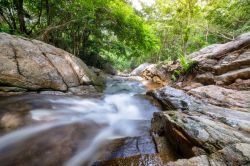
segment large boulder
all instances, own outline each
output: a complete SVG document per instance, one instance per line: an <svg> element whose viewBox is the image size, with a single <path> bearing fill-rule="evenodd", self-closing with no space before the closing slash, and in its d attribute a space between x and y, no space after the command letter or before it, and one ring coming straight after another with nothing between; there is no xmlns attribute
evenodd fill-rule
<svg viewBox="0 0 250 166"><path fill-rule="evenodd" d="M247 165L250 161L250 153L249 149L250 145L250 124L249 91L239 91L213 86L202 87L191 90L187 93L181 90L166 86L163 88L149 92L148 93L160 102L164 111L155 113L152 122L152 129L154 133L166 138L169 141L173 148L181 157L187 159L182 159L168 163L167 165L174 165L183 166L187 165L191 166L202 165ZM228 108L224 108L225 104ZM190 94L195 96L188 95Z"/></svg>
<svg viewBox="0 0 250 166"><path fill-rule="evenodd" d="M197 52L191 54L190 56L192 60L197 61L199 65L199 69L198 74L194 77L194 81L207 85L216 84L221 86L228 87L234 89L245 89L245 90L249 89L250 83L249 84L250 78L250 32L242 35L238 37L234 40L230 42L223 44L217 44L206 47Z"/></svg>
<svg viewBox="0 0 250 166"><path fill-rule="evenodd" d="M197 66L188 72L181 75L177 82L169 84L179 89L168 86L152 91L147 92L147 94L158 100L163 111L155 113L152 122L152 129L157 147L160 146L159 139L160 138L169 144L173 150L179 156L179 160L166 163L166 165L177 166L184 166L186 165L193 166L238 165L249 165L250 161L250 121L250 90L250 32L240 36L233 41L223 44L214 44L190 55L190 59L197 62ZM164 67L164 72L154 66L146 68L143 73L147 72L147 76L153 77L154 73L165 73L165 76L173 74L168 68L174 65L161 65L161 69Z"/></svg>
<svg viewBox="0 0 250 166"><path fill-rule="evenodd" d="M53 46L42 42L37 40L31 40L26 38L14 36L4 33L0 33L0 86L9 87L17 87L22 89L33 90L49 89L54 90L65 91L72 87L89 84L94 84L94 85L102 83L92 71L80 59L69 53Z"/></svg>

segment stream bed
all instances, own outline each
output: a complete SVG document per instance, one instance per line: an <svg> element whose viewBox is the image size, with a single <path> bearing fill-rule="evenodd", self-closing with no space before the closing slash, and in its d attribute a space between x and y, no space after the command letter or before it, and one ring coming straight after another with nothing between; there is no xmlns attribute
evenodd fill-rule
<svg viewBox="0 0 250 166"><path fill-rule="evenodd" d="M4 97L0 97L0 160L1 166L27 166L44 166L48 165L57 166L114 165L161 165L164 158L159 155L153 138L150 132L151 119L154 113L160 110L142 96L146 93L146 89L140 82L123 79L112 79L107 81L107 85L102 97L96 98L90 98L75 96L64 96L32 94Z"/></svg>

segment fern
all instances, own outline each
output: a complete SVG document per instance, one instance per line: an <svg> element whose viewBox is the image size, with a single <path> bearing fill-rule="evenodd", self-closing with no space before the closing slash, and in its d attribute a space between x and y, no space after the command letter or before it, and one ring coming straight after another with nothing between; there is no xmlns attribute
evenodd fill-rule
<svg viewBox="0 0 250 166"><path fill-rule="evenodd" d="M181 73L185 73L190 71L197 63L198 62L193 61L190 59L182 55L180 55L179 58L180 63L181 67Z"/></svg>
<svg viewBox="0 0 250 166"><path fill-rule="evenodd" d="M178 79L176 79L180 77L179 76L183 75L191 71L193 68L197 63L198 62L193 61L182 55L179 55L179 59L178 57L180 63L181 69L179 70L175 70L172 75L172 79L175 83Z"/></svg>

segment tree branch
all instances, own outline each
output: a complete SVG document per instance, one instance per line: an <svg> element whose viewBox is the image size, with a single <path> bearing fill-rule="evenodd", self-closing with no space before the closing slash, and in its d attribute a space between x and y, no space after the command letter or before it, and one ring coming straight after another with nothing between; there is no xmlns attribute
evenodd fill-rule
<svg viewBox="0 0 250 166"><path fill-rule="evenodd" d="M234 40L234 39L233 35L232 38L227 36L224 34L217 31L212 31L207 28L203 26L203 27L206 31L215 35L222 38L232 41Z"/></svg>
<svg viewBox="0 0 250 166"><path fill-rule="evenodd" d="M41 34L42 35L39 35L38 39L40 39L44 41L48 41L48 37L50 33L56 30L59 30L69 25L69 24L77 22L79 20L73 20L66 22L62 24L54 26L50 26L44 30L43 31Z"/></svg>

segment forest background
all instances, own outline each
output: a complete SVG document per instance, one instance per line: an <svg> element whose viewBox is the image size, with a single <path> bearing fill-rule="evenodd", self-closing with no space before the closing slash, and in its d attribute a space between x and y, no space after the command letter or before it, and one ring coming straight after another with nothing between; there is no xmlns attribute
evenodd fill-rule
<svg viewBox="0 0 250 166"><path fill-rule="evenodd" d="M188 58L189 54L211 44L226 42L232 40L237 36L245 32L250 31L250 0L155 0L151 5L147 5L142 2L140 10L136 9L131 0L0 0L0 32L4 32L21 36L38 39L63 49L79 57L89 65L102 68L103 64L110 63L118 70L122 71L126 70L130 70L142 63L148 62L153 63L169 62L174 61L182 57Z"/></svg>

